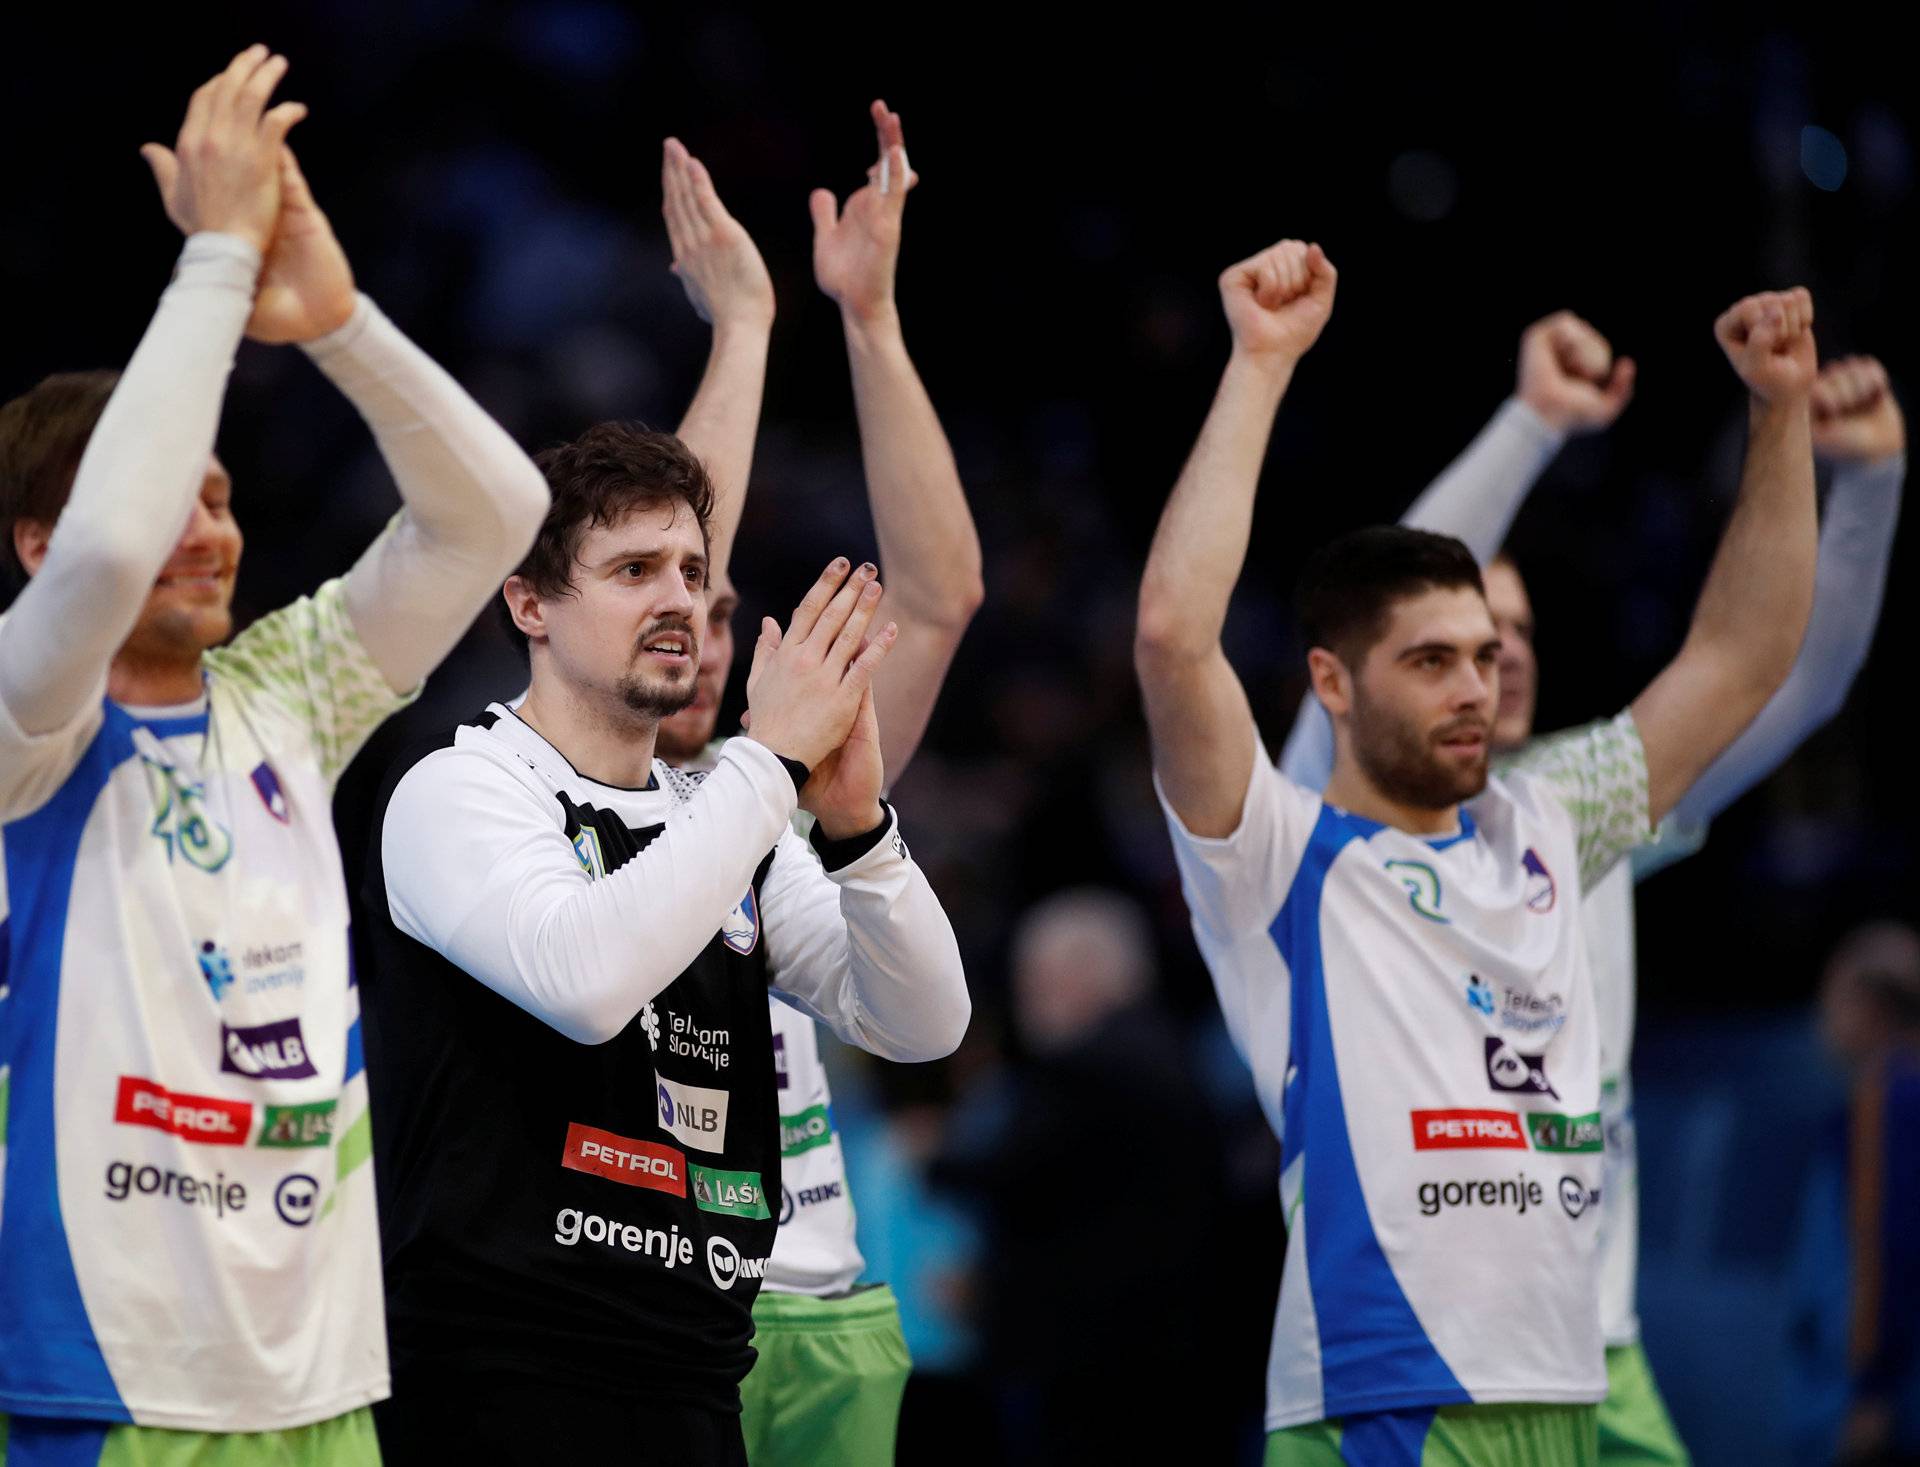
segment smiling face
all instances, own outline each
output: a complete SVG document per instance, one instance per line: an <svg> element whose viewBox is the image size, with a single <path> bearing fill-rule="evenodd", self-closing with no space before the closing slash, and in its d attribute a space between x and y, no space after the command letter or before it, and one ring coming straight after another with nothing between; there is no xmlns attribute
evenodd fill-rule
<svg viewBox="0 0 1920 1467"><path fill-rule="evenodd" d="M594 706L616 721L656 722L688 706L695 698L707 616L705 535L692 508L676 498L643 505L587 531L576 549L571 582L564 594L541 596L517 576L507 582L507 596L517 625L529 636L535 692L546 682L558 682L573 699Z"/></svg>
<svg viewBox="0 0 1920 1467"><path fill-rule="evenodd" d="M1500 641L1484 598L1474 588L1433 588L1394 601L1388 611L1384 634L1366 650L1357 675L1341 678L1342 690L1330 712L1345 722L1353 758L1372 783L1391 800L1410 807L1441 810L1477 795L1486 785L1491 734L1499 693ZM1313 656L1337 662L1333 655L1317 648Z"/></svg>
<svg viewBox="0 0 1920 1467"><path fill-rule="evenodd" d="M203 652L226 641L233 631L231 608L243 538L232 511L232 481L223 465L210 454L200 489L186 524L154 583L119 656L147 666L195 664ZM16 523L16 549L27 572L37 573L44 561L52 527L24 521Z"/></svg>

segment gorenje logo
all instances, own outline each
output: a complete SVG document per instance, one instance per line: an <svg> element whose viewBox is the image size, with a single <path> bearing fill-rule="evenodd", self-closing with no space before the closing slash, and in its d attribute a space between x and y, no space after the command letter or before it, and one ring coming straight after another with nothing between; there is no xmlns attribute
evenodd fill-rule
<svg viewBox="0 0 1920 1467"><path fill-rule="evenodd" d="M1490 1086L1497 1091L1547 1094L1559 1098L1545 1074L1543 1056L1522 1054L1506 1041L1494 1036L1486 1036L1485 1041L1485 1061Z"/></svg>
<svg viewBox="0 0 1920 1467"><path fill-rule="evenodd" d="M692 1239L681 1235L677 1223L666 1231L623 1224L567 1207L557 1213L554 1240L569 1248L583 1241L659 1258L669 1270L679 1265L691 1264L693 1257Z"/></svg>
<svg viewBox="0 0 1920 1467"><path fill-rule="evenodd" d="M736 1246L725 1237L715 1236L707 1240L706 1253L709 1270L715 1284L722 1290L730 1290L736 1280L741 1278L758 1279L764 1276L766 1258L751 1259L743 1258Z"/></svg>
<svg viewBox="0 0 1920 1467"><path fill-rule="evenodd" d="M725 1171L691 1163L691 1187L696 1206L705 1211L764 1220L770 1216L759 1172L748 1171Z"/></svg>
<svg viewBox="0 0 1920 1467"><path fill-rule="evenodd" d="M317 1072L307 1052L298 1017L247 1028L221 1025L222 1071L263 1079L289 1079L313 1077Z"/></svg>
<svg viewBox="0 0 1920 1467"><path fill-rule="evenodd" d="M1415 1150L1505 1148L1526 1150L1526 1139L1521 1129L1519 1115L1510 1111L1474 1109L1442 1109L1438 1110L1415 1110L1410 1113L1413 1133L1413 1142Z"/></svg>
<svg viewBox="0 0 1920 1467"><path fill-rule="evenodd" d="M663 1191L675 1196L686 1197L685 1156L672 1148L642 1140L638 1140L570 1122L562 1159L562 1166L624 1184Z"/></svg>
<svg viewBox="0 0 1920 1467"><path fill-rule="evenodd" d="M328 1146L333 1137L336 1100L328 1100L302 1105L266 1106L258 1146L272 1148L299 1148Z"/></svg>
<svg viewBox="0 0 1920 1467"><path fill-rule="evenodd" d="M683 1084L660 1077L657 1084L658 1114L662 1128L691 1148L712 1152L724 1151L728 1101L728 1091Z"/></svg>
<svg viewBox="0 0 1920 1467"><path fill-rule="evenodd" d="M795 1115L782 1115L780 1119L782 1156L793 1156L830 1143L834 1134L829 1108L823 1104L810 1107Z"/></svg>
<svg viewBox="0 0 1920 1467"><path fill-rule="evenodd" d="M244 1146L252 1124L252 1103L171 1092L145 1079L124 1076L120 1077L114 1117L118 1123L146 1126L203 1144Z"/></svg>
<svg viewBox="0 0 1920 1467"><path fill-rule="evenodd" d="M201 1206L213 1210L218 1218L244 1209L247 1200L245 1186L237 1181L229 1182L221 1172L211 1181L148 1165L137 1166L127 1161L111 1161L105 1172L106 1196L110 1201L125 1202L132 1194L171 1197L188 1206Z"/></svg>
<svg viewBox="0 0 1920 1467"><path fill-rule="evenodd" d="M1550 1153L1585 1153L1602 1152L1605 1148L1605 1138L1599 1111L1578 1116L1533 1112L1526 1115L1527 1129L1535 1151Z"/></svg>
<svg viewBox="0 0 1920 1467"><path fill-rule="evenodd" d="M1444 1208L1513 1208L1520 1216L1543 1205L1545 1193L1541 1184L1521 1173L1508 1180L1482 1179L1420 1183L1416 1191L1421 1215L1434 1217Z"/></svg>

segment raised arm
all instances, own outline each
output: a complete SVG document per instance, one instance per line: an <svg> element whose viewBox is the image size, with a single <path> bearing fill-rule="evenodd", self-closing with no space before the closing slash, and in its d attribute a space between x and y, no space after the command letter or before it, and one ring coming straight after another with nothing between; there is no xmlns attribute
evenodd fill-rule
<svg viewBox="0 0 1920 1467"><path fill-rule="evenodd" d="M770 275L749 234L722 205L707 168L676 139L668 138L663 146L662 207L673 255L673 268L697 314L713 328L709 355L701 381L677 434L702 461L716 490L710 541L711 583L726 584L731 551L743 512L762 405L775 301Z"/></svg>
<svg viewBox="0 0 1920 1467"><path fill-rule="evenodd" d="M1319 246L1288 240L1226 270L1218 281L1234 344L1208 417L1159 523L1142 581L1135 638L1135 665L1143 690L1156 772L1169 802L1188 831L1199 837L1225 837L1238 825L1259 741L1243 686L1225 657L1221 637L1229 601L1245 560L1258 481L1275 413L1301 357L1315 343L1331 312L1337 274Z"/></svg>
<svg viewBox="0 0 1920 1467"><path fill-rule="evenodd" d="M1831 362L1821 373L1812 392L1814 450L1837 464L1822 516L1813 604L1804 641L1788 678L1757 717L1680 801L1679 814L1690 824L1704 824L1775 769L1804 740L1838 713L1871 647L1881 605L1899 510L1905 469L1904 419L1879 361L1858 357Z"/></svg>
<svg viewBox="0 0 1920 1467"><path fill-rule="evenodd" d="M1633 702L1632 713L1646 750L1650 818L1656 825L1752 720L1787 677L1800 647L1812 601L1817 543L1810 399L1816 373L1812 299L1805 289L1749 296L1725 312L1714 326L1721 345L1750 392L1747 454L1739 494L1679 654Z"/></svg>
<svg viewBox="0 0 1920 1467"><path fill-rule="evenodd" d="M817 188L809 198L814 227L814 268L819 287L840 306L852 380L870 506L899 639L874 689L888 781L899 779L921 739L958 644L983 597L981 549L952 451L904 341L894 287L907 193L919 180L908 164L900 116L878 100L871 105L879 156L864 185L839 209L831 191Z"/></svg>
<svg viewBox="0 0 1920 1467"><path fill-rule="evenodd" d="M1636 367L1630 358L1616 357L1608 340L1572 311L1562 310L1532 324L1521 336L1515 392L1461 454L1423 492L1402 518L1403 525L1459 537L1484 566L1498 553L1523 502L1568 437L1610 428L1631 399ZM1307 693L1281 755L1280 768L1287 777L1309 789L1322 790L1331 774L1334 753L1331 723L1316 697Z"/></svg>
<svg viewBox="0 0 1920 1467"><path fill-rule="evenodd" d="M288 130L306 113L300 103L265 104L287 70L286 59L253 45L194 93L178 138L175 219L189 236L176 273L88 441L57 526L22 520L13 525L16 552L33 575L0 626L0 706L29 737L60 729L100 697L109 664L131 631L192 513L208 471L226 381L252 302L261 259L280 210L278 155Z"/></svg>

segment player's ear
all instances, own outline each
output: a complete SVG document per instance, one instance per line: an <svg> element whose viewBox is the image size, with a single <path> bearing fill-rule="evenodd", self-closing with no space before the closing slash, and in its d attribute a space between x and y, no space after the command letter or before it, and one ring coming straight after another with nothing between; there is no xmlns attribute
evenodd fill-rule
<svg viewBox="0 0 1920 1467"><path fill-rule="evenodd" d="M1345 665L1337 655L1328 649L1316 647L1308 651L1310 683L1313 692L1331 717L1345 716L1352 708L1352 680Z"/></svg>
<svg viewBox="0 0 1920 1467"><path fill-rule="evenodd" d="M53 527L46 522L25 518L14 520L12 527L12 537L15 554L29 576L37 574L45 559Z"/></svg>
<svg viewBox="0 0 1920 1467"><path fill-rule="evenodd" d="M531 639L546 636L543 606L538 594L522 576L515 575L508 578L502 587L502 594L513 622L517 629Z"/></svg>

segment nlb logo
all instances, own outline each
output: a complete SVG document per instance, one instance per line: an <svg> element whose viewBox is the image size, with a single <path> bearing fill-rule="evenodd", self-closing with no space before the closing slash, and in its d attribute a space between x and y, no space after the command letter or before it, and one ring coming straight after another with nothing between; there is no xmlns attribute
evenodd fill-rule
<svg viewBox="0 0 1920 1467"><path fill-rule="evenodd" d="M1410 1112L1415 1150L1478 1149L1528 1149L1517 1112L1477 1109L1435 1109Z"/></svg>
<svg viewBox="0 0 1920 1467"><path fill-rule="evenodd" d="M148 1080L122 1075L117 1091L115 1117L118 1123L145 1126L203 1144L244 1146L252 1124L253 1106L248 1102L171 1092Z"/></svg>
<svg viewBox="0 0 1920 1467"><path fill-rule="evenodd" d="M707 1239L706 1256L710 1273L716 1286L722 1290L730 1290L738 1279L761 1279L764 1275L766 1258L751 1259L743 1257L736 1246L725 1237L715 1236Z"/></svg>
<svg viewBox="0 0 1920 1467"><path fill-rule="evenodd" d="M291 1079L311 1077L318 1074L307 1051L298 1017L262 1025L245 1027L221 1026L222 1057L220 1070L258 1079Z"/></svg>
<svg viewBox="0 0 1920 1467"><path fill-rule="evenodd" d="M712 1152L724 1151L728 1101L728 1091L688 1085L659 1077L656 1092L660 1126L690 1148Z"/></svg>
<svg viewBox="0 0 1920 1467"><path fill-rule="evenodd" d="M681 1197L686 1197L685 1156L669 1147L626 1137L576 1123L569 1124L562 1160L563 1167L635 1187L659 1190Z"/></svg>

